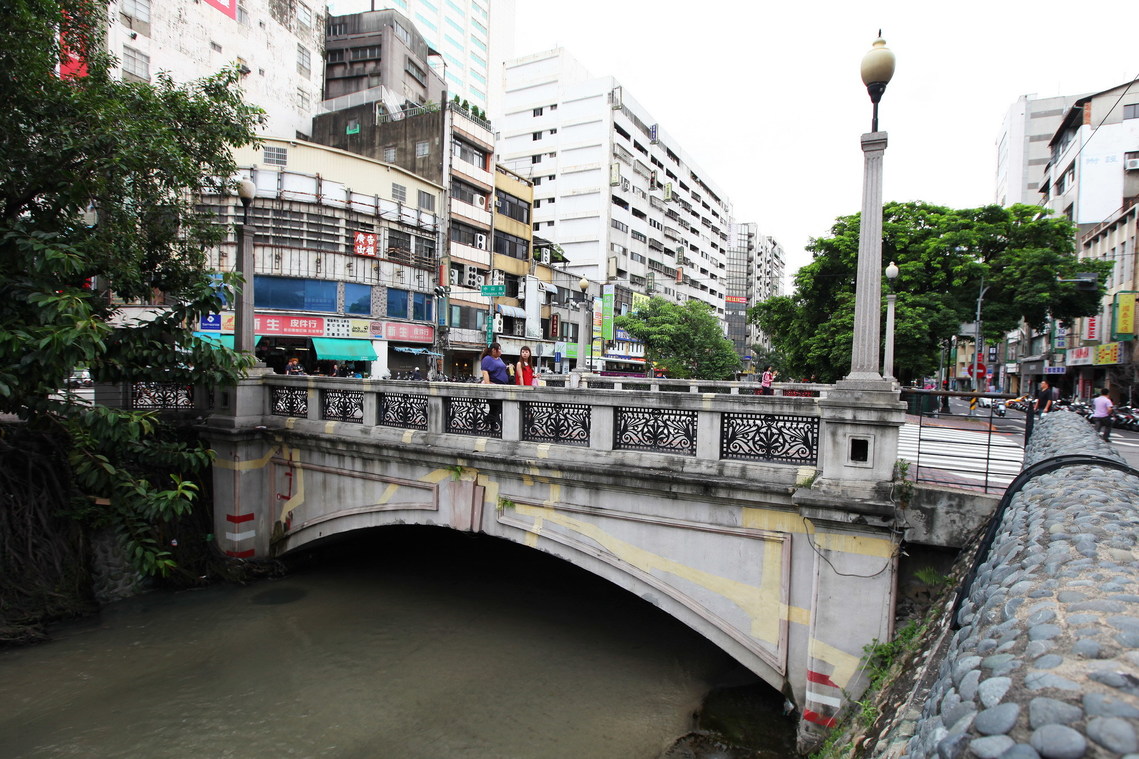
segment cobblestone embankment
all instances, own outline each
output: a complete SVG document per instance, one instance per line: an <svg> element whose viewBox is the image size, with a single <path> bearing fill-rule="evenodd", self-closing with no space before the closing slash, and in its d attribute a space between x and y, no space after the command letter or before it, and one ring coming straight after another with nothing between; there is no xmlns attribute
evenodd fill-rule
<svg viewBox="0 0 1139 759"><path fill-rule="evenodd" d="M1139 758L1139 477L1106 465L1073 461L1033 477L1010 500L992 544L958 613L959 630L949 633L945 654L919 714L914 708L882 746L888 755L940 759L1072 759L1110 757ZM1026 451L1025 468L1056 457L1096 456L1124 464L1113 448L1099 439L1084 419L1071 413L1055 413L1041 418Z"/></svg>

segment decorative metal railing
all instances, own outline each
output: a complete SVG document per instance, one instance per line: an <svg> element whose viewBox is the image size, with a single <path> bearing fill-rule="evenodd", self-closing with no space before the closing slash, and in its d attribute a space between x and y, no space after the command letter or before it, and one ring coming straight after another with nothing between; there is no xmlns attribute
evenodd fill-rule
<svg viewBox="0 0 1139 759"><path fill-rule="evenodd" d="M129 387L129 407L138 410L166 410L191 409L195 407L194 392L194 387L182 384L158 382L134 382Z"/></svg>
<svg viewBox="0 0 1139 759"><path fill-rule="evenodd" d="M753 395L753 383L710 383L617 377L594 380L619 387L558 388L549 386L534 388L497 387L460 383L416 383L416 392L404 392L408 384L395 381L365 381L355 386L342 379L270 375L263 380L267 388L267 412L273 415L456 435L612 451L623 451L783 465L817 466L822 424L816 398Z"/></svg>

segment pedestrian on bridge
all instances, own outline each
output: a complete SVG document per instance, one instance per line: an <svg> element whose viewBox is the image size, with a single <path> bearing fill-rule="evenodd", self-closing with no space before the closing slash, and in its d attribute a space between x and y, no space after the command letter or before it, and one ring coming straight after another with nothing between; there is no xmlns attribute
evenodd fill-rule
<svg viewBox="0 0 1139 759"><path fill-rule="evenodd" d="M532 359L531 349L527 346L523 346L520 350L519 359L515 366L514 375L515 383L519 385L528 386L534 384L534 378L535 374Z"/></svg>
<svg viewBox="0 0 1139 759"><path fill-rule="evenodd" d="M482 376L481 384L511 384L510 375L506 365L501 356L502 351L499 342L493 342L483 350L480 360L480 365Z"/></svg>
<svg viewBox="0 0 1139 759"><path fill-rule="evenodd" d="M766 395L773 395L773 382L778 373L773 368L771 365L767 365L761 377L761 394Z"/></svg>
<svg viewBox="0 0 1139 759"><path fill-rule="evenodd" d="M1105 441L1109 441L1112 427L1112 413L1114 405L1110 398L1108 388L1101 389L1100 395L1093 400L1093 411L1092 418L1096 427L1096 431Z"/></svg>

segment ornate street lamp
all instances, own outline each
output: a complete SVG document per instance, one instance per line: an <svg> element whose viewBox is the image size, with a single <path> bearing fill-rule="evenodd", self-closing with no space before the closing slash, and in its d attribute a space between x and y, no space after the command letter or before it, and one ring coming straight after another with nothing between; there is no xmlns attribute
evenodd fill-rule
<svg viewBox="0 0 1139 759"><path fill-rule="evenodd" d="M238 231L239 247L236 271L245 279L235 306L234 349L240 353L254 354L254 260L253 245L255 229L250 223L249 210L256 195L256 183L244 178L237 183L238 194L243 207L243 220Z"/></svg>
<svg viewBox="0 0 1139 759"><path fill-rule="evenodd" d="M879 371L879 347L881 288L882 182L882 159L887 143L887 133L878 131L878 104L894 72L895 60L893 53L885 46L885 41L879 37L864 57L861 66L862 78L873 104L872 132L861 135L861 143L864 154L864 180L856 286L854 329L851 370L846 379L856 381L882 380Z"/></svg>
<svg viewBox="0 0 1139 759"><path fill-rule="evenodd" d="M894 283L899 273L899 269L893 261L884 269L888 282L886 331L883 372L883 377L888 380L893 380L895 317L896 295L894 291Z"/></svg>

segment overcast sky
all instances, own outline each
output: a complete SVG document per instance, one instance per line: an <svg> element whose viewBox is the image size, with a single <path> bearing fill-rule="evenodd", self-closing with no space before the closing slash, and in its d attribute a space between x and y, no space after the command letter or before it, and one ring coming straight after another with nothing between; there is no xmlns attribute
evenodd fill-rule
<svg viewBox="0 0 1139 759"><path fill-rule="evenodd" d="M880 29L897 58L897 70L880 107L880 127L890 135L885 158L884 199L920 200L957 207L981 206L994 200L995 142L1006 111L1021 94L1048 96L1099 91L1139 76L1139 5L1133 0L1097 0L1079 5L1055 1L984 0L882 2L731 0L517 0L515 53L519 56L563 46L595 76L614 75L733 202L737 220L755 222L780 241L788 253L789 272L810 260L804 249L810 237L825 236L836 217L860 210L863 166L859 135L870 130L871 106L859 76L859 63Z"/></svg>

